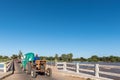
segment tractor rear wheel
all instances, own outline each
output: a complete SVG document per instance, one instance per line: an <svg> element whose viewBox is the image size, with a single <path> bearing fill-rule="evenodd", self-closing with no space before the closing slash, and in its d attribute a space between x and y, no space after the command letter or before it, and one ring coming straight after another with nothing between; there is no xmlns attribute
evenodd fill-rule
<svg viewBox="0 0 120 80"><path fill-rule="evenodd" d="M29 61L26 66L26 73L29 74L31 73L31 63Z"/></svg>
<svg viewBox="0 0 120 80"><path fill-rule="evenodd" d="M51 77L52 75L52 69L50 68L48 68L46 74L47 76Z"/></svg>

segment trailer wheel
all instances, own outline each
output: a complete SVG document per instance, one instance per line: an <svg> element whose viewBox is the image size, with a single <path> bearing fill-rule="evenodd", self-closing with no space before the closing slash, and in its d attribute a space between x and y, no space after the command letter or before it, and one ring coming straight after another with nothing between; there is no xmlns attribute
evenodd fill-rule
<svg viewBox="0 0 120 80"><path fill-rule="evenodd" d="M32 78L36 78L37 76L37 75L35 71L36 70L31 70L31 76Z"/></svg>
<svg viewBox="0 0 120 80"><path fill-rule="evenodd" d="M50 68L48 68L46 74L47 76L51 77L52 75L52 69Z"/></svg>
<svg viewBox="0 0 120 80"><path fill-rule="evenodd" d="M31 73L31 63L29 61L26 66L26 73L29 74Z"/></svg>

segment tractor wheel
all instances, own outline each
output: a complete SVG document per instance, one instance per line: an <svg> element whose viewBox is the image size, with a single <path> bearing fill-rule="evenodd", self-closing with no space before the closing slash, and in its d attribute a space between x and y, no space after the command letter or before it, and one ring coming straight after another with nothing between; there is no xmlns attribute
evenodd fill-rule
<svg viewBox="0 0 120 80"><path fill-rule="evenodd" d="M29 74L31 73L31 63L29 61L26 66L26 73Z"/></svg>
<svg viewBox="0 0 120 80"><path fill-rule="evenodd" d="M52 69L50 68L48 68L46 74L47 76L51 77L52 75Z"/></svg>
<svg viewBox="0 0 120 80"><path fill-rule="evenodd" d="M37 76L37 75L35 71L36 70L31 70L31 76L32 78L36 78Z"/></svg>

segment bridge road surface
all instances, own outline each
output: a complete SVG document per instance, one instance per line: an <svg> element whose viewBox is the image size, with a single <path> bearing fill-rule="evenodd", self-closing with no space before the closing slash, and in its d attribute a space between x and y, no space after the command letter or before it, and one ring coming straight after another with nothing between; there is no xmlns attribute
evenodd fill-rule
<svg viewBox="0 0 120 80"><path fill-rule="evenodd" d="M26 74L26 73L21 70L20 66L21 65L16 62L14 62L15 68L14 74L10 75L12 76L7 77L4 79L2 80L86 80L82 78L74 77L66 76L58 72L54 69L52 70L53 72L52 78L50 78L46 76L42 75L38 75L36 78L32 78L31 76Z"/></svg>

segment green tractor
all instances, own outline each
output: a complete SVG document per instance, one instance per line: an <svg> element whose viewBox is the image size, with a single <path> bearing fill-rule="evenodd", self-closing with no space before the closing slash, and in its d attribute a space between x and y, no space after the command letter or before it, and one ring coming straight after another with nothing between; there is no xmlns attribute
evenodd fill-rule
<svg viewBox="0 0 120 80"><path fill-rule="evenodd" d="M34 57L34 53L29 53L25 54L23 60L22 61L22 65L24 72L25 70L27 74L31 74L31 75L34 79L37 75L37 73L43 73L48 76L51 77L52 75L52 69L50 68L46 68L46 60L38 60L34 61L35 55Z"/></svg>

